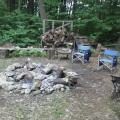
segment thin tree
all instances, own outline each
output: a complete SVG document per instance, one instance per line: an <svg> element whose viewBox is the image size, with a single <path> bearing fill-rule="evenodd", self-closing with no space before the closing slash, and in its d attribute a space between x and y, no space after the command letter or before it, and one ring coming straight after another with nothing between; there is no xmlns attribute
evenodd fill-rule
<svg viewBox="0 0 120 120"><path fill-rule="evenodd" d="M44 0L38 0L39 8L40 15L42 19L47 19L47 17L46 13L45 8Z"/></svg>

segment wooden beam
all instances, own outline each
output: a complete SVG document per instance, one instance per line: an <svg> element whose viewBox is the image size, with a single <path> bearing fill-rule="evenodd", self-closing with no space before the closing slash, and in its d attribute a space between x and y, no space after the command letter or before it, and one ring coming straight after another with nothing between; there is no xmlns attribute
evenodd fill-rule
<svg viewBox="0 0 120 120"><path fill-rule="evenodd" d="M44 19L43 21L43 35L45 32L45 25L46 21ZM42 46L43 42L41 38L41 45L40 45L42 48L43 44Z"/></svg>
<svg viewBox="0 0 120 120"><path fill-rule="evenodd" d="M43 20L43 34L45 33L45 29L46 25L45 27L46 20Z"/></svg>
<svg viewBox="0 0 120 120"><path fill-rule="evenodd" d="M62 27L64 27L70 24L71 23L66 23L68 24L64 24L64 26L60 26L54 29L56 29L56 30ZM41 35L49 33L50 31L50 30L46 32Z"/></svg>
<svg viewBox="0 0 120 120"><path fill-rule="evenodd" d="M73 20L71 23L70 30L73 31Z"/></svg>
<svg viewBox="0 0 120 120"><path fill-rule="evenodd" d="M55 21L53 19L52 24L52 28L54 31L55 25Z"/></svg>
<svg viewBox="0 0 120 120"><path fill-rule="evenodd" d="M72 22L72 20L58 20L46 19L42 19L48 21L50 21L61 22L65 21L63 22Z"/></svg>
<svg viewBox="0 0 120 120"><path fill-rule="evenodd" d="M63 20L62 25L64 27L65 22Z"/></svg>

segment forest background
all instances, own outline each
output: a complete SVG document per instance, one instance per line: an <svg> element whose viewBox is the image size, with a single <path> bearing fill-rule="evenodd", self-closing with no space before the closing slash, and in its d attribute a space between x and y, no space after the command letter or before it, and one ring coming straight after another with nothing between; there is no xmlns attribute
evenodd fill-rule
<svg viewBox="0 0 120 120"><path fill-rule="evenodd" d="M25 47L33 45L37 46L40 42L40 36L42 33L42 19L64 20L73 20L74 23L73 30L76 34L84 36L88 36L90 41L93 43L97 43L99 42L103 44L107 44L116 43L120 37L120 0L0 0L0 45L2 45L6 43L11 43L18 46L23 47ZM48 24L47 27L50 28L50 24Z"/></svg>

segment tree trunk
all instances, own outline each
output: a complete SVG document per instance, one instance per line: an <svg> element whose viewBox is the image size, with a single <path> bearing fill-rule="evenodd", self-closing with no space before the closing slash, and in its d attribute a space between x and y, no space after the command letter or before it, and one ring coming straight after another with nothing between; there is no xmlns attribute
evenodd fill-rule
<svg viewBox="0 0 120 120"><path fill-rule="evenodd" d="M29 0L28 3L27 10L28 8L28 13L33 14L34 14L34 0Z"/></svg>
<svg viewBox="0 0 120 120"><path fill-rule="evenodd" d="M18 0L18 10L20 13L21 9L21 0Z"/></svg>
<svg viewBox="0 0 120 120"><path fill-rule="evenodd" d="M46 13L45 10L45 5L43 0L38 0L39 8L40 15L42 19L47 19Z"/></svg>

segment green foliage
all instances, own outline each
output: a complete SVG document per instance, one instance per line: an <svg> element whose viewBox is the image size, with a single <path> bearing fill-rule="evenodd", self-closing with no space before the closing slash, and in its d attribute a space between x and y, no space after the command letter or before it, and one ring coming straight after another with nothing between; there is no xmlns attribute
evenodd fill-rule
<svg viewBox="0 0 120 120"><path fill-rule="evenodd" d="M43 26L42 25L41 19L35 16L30 15L26 14L18 13L19 12L15 12L8 15L3 16L5 17L0 16L0 22L1 20L0 27L0 44L4 44L5 42L9 42L21 47L24 47L34 45L38 45L40 43L40 39L39 37L42 32L42 29L39 29Z"/></svg>
<svg viewBox="0 0 120 120"><path fill-rule="evenodd" d="M30 49L32 50L17 50L9 54L9 57L46 57L46 52L42 51L34 50Z"/></svg>
<svg viewBox="0 0 120 120"><path fill-rule="evenodd" d="M83 3L79 4L73 16L75 20L74 21L74 31L82 35L85 35L89 37L92 42L97 42L106 43L115 42L118 38L120 35L119 30L120 32L120 14L118 12L120 9L117 5L120 3L113 1L113 3L108 2L108 1L101 2L98 0L99 1L95 1L85 0L87 1L83 1ZM84 6L87 4L87 7ZM114 3L115 2L115 5Z"/></svg>
<svg viewBox="0 0 120 120"><path fill-rule="evenodd" d="M92 42L99 42L107 44L112 42L116 42L120 35L120 4L119 0L73 0L73 7L72 5L70 9L68 9L68 1L64 0L45 0L45 7L47 14L48 19L53 19L70 20L70 19L74 21L74 32L79 34L80 35L85 35L89 37L91 41ZM37 45L40 43L39 36L41 35L42 31L42 22L40 18L36 16L33 15L38 14L38 5L37 1L33 2L34 1L30 0L28 5L25 0L20 0L21 4L18 3L20 2L10 0L11 1L13 1L9 3L5 2L9 0L0 0L0 44L4 44L5 42L9 42L19 46L24 47L33 45ZM46 28L51 28L51 24L48 24ZM7 13L11 9L12 13ZM35 11L34 9L33 7L35 7ZM22 13L20 13L20 9ZM30 14L26 13L31 13L31 16ZM55 26L59 26L59 23L58 25ZM26 7L24 6L27 5Z"/></svg>
<svg viewBox="0 0 120 120"><path fill-rule="evenodd" d="M46 9L49 16L49 18L56 19L63 19L74 20L74 32L79 34L80 35L85 35L89 37L92 43L93 42L99 42L107 44L111 42L116 42L120 35L120 11L120 4L118 0L114 0L108 1L110 0L103 1L97 0L74 0L73 8L71 8L72 14L69 13L65 6L65 1L67 0L58 1L60 0L46 0ZM58 10L58 5L59 7L59 13Z"/></svg>
<svg viewBox="0 0 120 120"><path fill-rule="evenodd" d="M54 6L58 5L61 1L59 0L45 0L45 1L49 6L53 5Z"/></svg>
<svg viewBox="0 0 120 120"><path fill-rule="evenodd" d="M6 13L4 12L8 12L7 11L6 5L4 0L0 0L0 17L2 14L2 16Z"/></svg>

